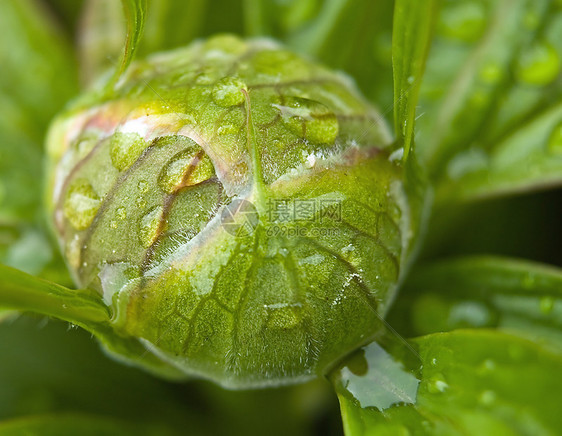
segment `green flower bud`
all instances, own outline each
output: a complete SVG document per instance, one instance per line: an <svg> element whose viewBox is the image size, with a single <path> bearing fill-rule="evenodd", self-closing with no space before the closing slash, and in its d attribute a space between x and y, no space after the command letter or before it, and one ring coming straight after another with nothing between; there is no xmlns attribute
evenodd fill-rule
<svg viewBox="0 0 562 436"><path fill-rule="evenodd" d="M133 63L110 96L93 92L81 98L55 122L49 137L51 213L58 239L78 286L94 289L113 312L112 327L119 337L138 339L147 350L186 374L212 379L227 387L241 388L294 383L323 374L338 358L372 339L382 329L382 318L399 282L417 218L411 212L403 181L405 173L382 116L360 96L348 78L284 49L270 40L242 40L232 36L221 36ZM144 356L121 356L141 362Z"/></svg>

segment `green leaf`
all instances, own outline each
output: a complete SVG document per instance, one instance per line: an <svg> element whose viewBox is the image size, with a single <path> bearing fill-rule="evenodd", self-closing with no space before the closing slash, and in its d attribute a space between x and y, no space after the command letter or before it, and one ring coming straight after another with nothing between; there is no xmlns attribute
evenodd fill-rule
<svg viewBox="0 0 562 436"><path fill-rule="evenodd" d="M395 313L410 320L412 327L410 333L417 335L468 327L494 327L510 330L537 340L548 341L562 347L562 270L537 263L506 258L485 256L475 256L437 262L419 267L409 279Z"/></svg>
<svg viewBox="0 0 562 436"><path fill-rule="evenodd" d="M420 104L424 114L419 121L418 143L423 159L430 168L437 185L437 200L442 207L453 201L472 201L479 198L508 194L559 184L562 180L562 162L559 155L559 127L562 120L560 101L562 94L562 77L560 73L562 53L562 11L559 2L547 0L497 0L491 1L477 0L449 1L444 2L420 95Z"/></svg>
<svg viewBox="0 0 562 436"><path fill-rule="evenodd" d="M72 290L59 285L27 274L15 269L0 264L0 275L3 279L0 283L0 307L21 311L31 311L54 317L77 324L92 332L96 332L99 328L98 326L108 323L110 319L108 308L104 305L96 292L87 290Z"/></svg>
<svg viewBox="0 0 562 436"><path fill-rule="evenodd" d="M424 231L431 201L431 193L428 187L428 181L425 169L420 166L416 155L413 151L414 141L414 128L418 95L435 22L439 1L435 0L412 1L408 0L398 0L395 4L392 43L392 59L394 83L394 120L395 134L399 143L403 146L402 159L405 163L405 188L411 201L411 207L415 214L423 218L412 229L412 235L417 235L418 241L422 239L421 235ZM414 244L411 249L410 254L417 251L418 244Z"/></svg>
<svg viewBox="0 0 562 436"><path fill-rule="evenodd" d="M441 181L436 196L440 207L448 207L452 201L472 201L490 197L542 189L554 186L559 186L562 182L562 104L558 103L538 110L521 124L519 128L507 133L505 137L501 138L485 152L482 148L476 147L459 154L450 162L448 175Z"/></svg>
<svg viewBox="0 0 562 436"><path fill-rule="evenodd" d="M134 57L140 41L143 32L147 6L147 0L122 0L125 15L127 22L127 27L125 43L120 60L114 73L111 79L106 86L108 89L114 86L130 64Z"/></svg>
<svg viewBox="0 0 562 436"><path fill-rule="evenodd" d="M403 141L404 151L404 158L407 158L413 145L414 127L417 101L425 64L431 41L436 16L438 9L438 0L397 0L395 5L392 50L392 54L394 73L394 117L395 135Z"/></svg>
<svg viewBox="0 0 562 436"><path fill-rule="evenodd" d="M530 341L498 332L466 330L425 336L414 340L423 364L418 388L412 405L409 397L402 397L403 402L382 402L375 396L379 389L393 381L395 386L413 386L413 380L408 381L398 363L394 363L395 372L382 373L377 367L389 359L381 359L381 353L368 353L369 346L344 363L331 376L339 397L346 436L411 434L418 435L464 435L468 434L489 435L556 435L562 426L562 417L559 412L562 387L562 378L556 377L562 365L562 355L547 350Z"/></svg>

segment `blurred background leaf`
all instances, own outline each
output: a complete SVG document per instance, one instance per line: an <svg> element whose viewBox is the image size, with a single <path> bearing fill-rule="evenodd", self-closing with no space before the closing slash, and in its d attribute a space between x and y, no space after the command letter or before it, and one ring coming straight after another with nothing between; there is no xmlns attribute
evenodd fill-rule
<svg viewBox="0 0 562 436"><path fill-rule="evenodd" d="M5 33L0 42L0 118L0 261L33 274L42 274L65 283L69 282L68 276L46 231L42 209L43 189L43 169L42 154L43 140L48 122L77 91L76 64L70 44L57 29L48 10L39 2L32 0L23 0L18 2L0 1L0 25Z"/></svg>
<svg viewBox="0 0 562 436"><path fill-rule="evenodd" d="M507 258L486 256L469 256L418 265L408 280L401 298L392 310L391 319L401 326L401 331L410 336L415 336L464 328L496 328L535 340L539 344L557 348L562 352L562 270L531 262Z"/></svg>
<svg viewBox="0 0 562 436"><path fill-rule="evenodd" d="M562 161L559 156L562 109L560 105L562 94L562 5L556 0L445 0L443 4L420 96L418 143L426 162L432 171L437 187L437 207L447 207L451 202L470 201L479 198L536 189L562 183Z"/></svg>
<svg viewBox="0 0 562 436"><path fill-rule="evenodd" d="M155 378L142 371L108 359L85 331L70 327L67 323L32 317L11 315L0 324L0 421L43 415L76 414L95 415L107 420L127 423L137 430L139 425L156 434L166 431L171 434L283 435L288 434L303 435L316 433L330 435L341 434L341 423L336 399L325 380L293 387L253 391L227 391L208 382L172 383ZM27 422L23 420L9 426Z"/></svg>

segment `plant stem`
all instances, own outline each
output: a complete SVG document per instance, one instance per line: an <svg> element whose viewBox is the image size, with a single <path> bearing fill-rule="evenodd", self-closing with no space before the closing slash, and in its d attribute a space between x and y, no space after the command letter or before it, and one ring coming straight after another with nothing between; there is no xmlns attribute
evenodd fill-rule
<svg viewBox="0 0 562 436"><path fill-rule="evenodd" d="M79 325L89 331L95 331L103 324L108 324L110 320L110 311L103 303L100 296L92 290L73 290L33 276L13 268L0 264L0 308L11 309L21 311L29 311L53 317Z"/></svg>

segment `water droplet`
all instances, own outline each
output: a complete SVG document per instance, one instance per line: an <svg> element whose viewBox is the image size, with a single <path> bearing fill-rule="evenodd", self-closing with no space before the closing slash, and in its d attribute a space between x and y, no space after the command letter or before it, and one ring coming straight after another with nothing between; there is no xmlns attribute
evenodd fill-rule
<svg viewBox="0 0 562 436"><path fill-rule="evenodd" d="M139 239L142 245L146 248L152 245L162 230L161 227L163 212L163 206L157 206L152 208L149 212L142 217L139 223Z"/></svg>
<svg viewBox="0 0 562 436"><path fill-rule="evenodd" d="M244 102L245 98L242 90L248 91L245 83L239 79L234 77L225 77L217 82L213 88L212 93L213 102L223 107L235 106Z"/></svg>
<svg viewBox="0 0 562 436"><path fill-rule="evenodd" d="M125 207L119 207L116 211L116 215L118 219L123 220L125 220L127 216L127 211Z"/></svg>
<svg viewBox="0 0 562 436"><path fill-rule="evenodd" d="M64 206L64 214L71 224L77 230L84 230L91 224L100 206L101 201L88 181L79 178L72 183L66 195Z"/></svg>
<svg viewBox="0 0 562 436"><path fill-rule="evenodd" d="M541 312L547 315L551 313L553 309L554 305L554 300L552 297L546 296L540 299L540 308Z"/></svg>
<svg viewBox="0 0 562 436"><path fill-rule="evenodd" d="M400 161L403 159L404 153L404 149L405 148L401 147L392 152L389 157L389 161L391 162Z"/></svg>
<svg viewBox="0 0 562 436"><path fill-rule="evenodd" d="M486 390L481 393L481 394L478 399L478 400L482 405L486 406L490 406L495 402L496 396L495 392L490 390Z"/></svg>
<svg viewBox="0 0 562 436"><path fill-rule="evenodd" d="M558 154L562 154L562 120L555 127L552 131L548 143L548 149L551 153Z"/></svg>
<svg viewBox="0 0 562 436"><path fill-rule="evenodd" d="M316 162L316 156L313 154L311 154L307 156L305 165L306 165L307 168L312 168L315 166Z"/></svg>
<svg viewBox="0 0 562 436"><path fill-rule="evenodd" d="M78 139L75 146L76 150L76 156L78 159L82 159L88 155L98 142L99 138L96 136L87 135Z"/></svg>
<svg viewBox="0 0 562 436"><path fill-rule="evenodd" d="M232 124L226 124L228 125L223 125L218 128L217 133L217 134L222 136L225 135L232 134L236 134L238 133L238 129Z"/></svg>
<svg viewBox="0 0 562 436"><path fill-rule="evenodd" d="M114 295L118 293L130 280L136 276L134 273L135 269L129 263L121 262L110 264L104 264L98 275L100 279L103 292L103 299L106 305L111 305Z"/></svg>
<svg viewBox="0 0 562 436"><path fill-rule="evenodd" d="M436 358L432 358L431 363L433 366L436 366L438 362Z"/></svg>
<svg viewBox="0 0 562 436"><path fill-rule="evenodd" d="M149 189L149 183L144 180L140 180L137 185L138 188L141 193L147 193Z"/></svg>
<svg viewBox="0 0 562 436"><path fill-rule="evenodd" d="M527 84L540 86L549 84L556 79L560 71L560 58L555 48L550 44L546 42L537 42L532 45L519 56L515 73L518 80Z"/></svg>
<svg viewBox="0 0 562 436"><path fill-rule="evenodd" d="M66 258L70 266L74 269L78 269L80 264L81 250L80 239L78 234L73 235L75 236L67 243L66 251L65 249Z"/></svg>
<svg viewBox="0 0 562 436"><path fill-rule="evenodd" d="M168 193L172 193L183 187L195 185L211 178L215 173L214 167L209 157L197 146L189 149L173 157L164 167L159 175L158 182L162 190Z"/></svg>
<svg viewBox="0 0 562 436"><path fill-rule="evenodd" d="M479 373L488 373L492 371L496 368L496 366L495 362L491 359L485 359L482 363L479 368Z"/></svg>
<svg viewBox="0 0 562 436"><path fill-rule="evenodd" d="M267 324L268 328L282 329L283 330L290 329L298 326L301 320L300 310L302 310L300 304L294 304L278 303L280 304L266 305L266 308L269 313Z"/></svg>
<svg viewBox="0 0 562 436"><path fill-rule="evenodd" d="M140 209L142 209L146 208L147 204L146 199L142 195L138 197L137 197L135 202L136 206Z"/></svg>
<svg viewBox="0 0 562 436"><path fill-rule="evenodd" d="M409 76L407 79L407 83L411 85L414 83L415 79L413 76Z"/></svg>
<svg viewBox="0 0 562 436"><path fill-rule="evenodd" d="M110 140L110 155L113 166L120 171L128 169L140 156L147 146L147 144L141 136L136 133L131 133L115 132Z"/></svg>
<svg viewBox="0 0 562 436"><path fill-rule="evenodd" d="M438 373L429 378L427 386L428 391L431 393L442 393L446 391L449 387L444 378L443 375Z"/></svg>
<svg viewBox="0 0 562 436"><path fill-rule="evenodd" d="M212 37L208 39L205 43L204 48L209 51L214 50L218 50L235 55L240 55L247 50L247 45L245 41L239 37L235 35L229 34L221 34Z"/></svg>
<svg viewBox="0 0 562 436"><path fill-rule="evenodd" d="M339 124L336 116L328 107L321 103L313 100L297 97L285 97L284 101L284 105L271 105L279 111L284 123L292 132L314 144L333 144L339 132Z"/></svg>

